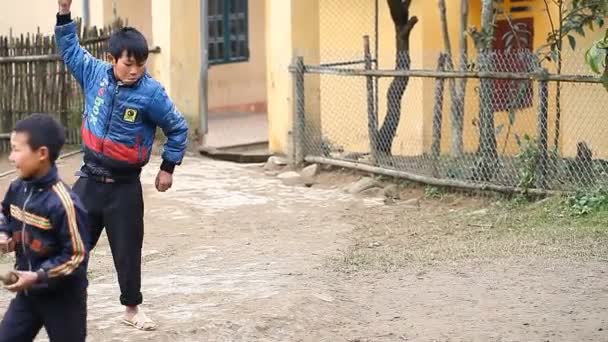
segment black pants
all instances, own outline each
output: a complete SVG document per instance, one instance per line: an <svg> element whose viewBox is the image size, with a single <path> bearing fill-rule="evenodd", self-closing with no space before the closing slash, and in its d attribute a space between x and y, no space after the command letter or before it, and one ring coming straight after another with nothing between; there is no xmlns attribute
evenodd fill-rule
<svg viewBox="0 0 608 342"><path fill-rule="evenodd" d="M86 327L87 319L87 292L85 288L79 290L55 292L42 295L32 295L18 294L11 302L0 325L0 342L32 342L44 325L51 342L85 342L87 331Z"/></svg>
<svg viewBox="0 0 608 342"><path fill-rule="evenodd" d="M122 305L133 306L141 304L143 300L141 292L141 254L144 234L143 215L143 198L140 180L126 183L102 183L90 178L81 177L73 187L74 192L79 196L88 212L90 227L90 251L95 247L104 228L108 238L112 253L121 291L120 301Z"/></svg>

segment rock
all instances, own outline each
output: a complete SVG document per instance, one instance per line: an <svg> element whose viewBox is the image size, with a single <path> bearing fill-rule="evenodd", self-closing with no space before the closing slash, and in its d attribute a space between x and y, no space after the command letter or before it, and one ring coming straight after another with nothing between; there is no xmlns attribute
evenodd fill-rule
<svg viewBox="0 0 608 342"><path fill-rule="evenodd" d="M265 171L264 173L266 176L275 177L279 175L279 171Z"/></svg>
<svg viewBox="0 0 608 342"><path fill-rule="evenodd" d="M317 164L313 164L311 165L310 165L301 170L300 175L301 173L302 177L308 178L312 178L318 175L318 174L320 170L320 166Z"/></svg>
<svg viewBox="0 0 608 342"><path fill-rule="evenodd" d="M277 156L271 156L268 160L264 166L265 171L276 171L281 169L285 166L288 165L288 161L285 158Z"/></svg>
<svg viewBox="0 0 608 342"><path fill-rule="evenodd" d="M324 294L314 294L315 297L325 302L332 302L335 300L330 295Z"/></svg>
<svg viewBox="0 0 608 342"><path fill-rule="evenodd" d="M384 195L386 198L395 199L400 199L400 194L399 187L395 184L390 184L383 189Z"/></svg>
<svg viewBox="0 0 608 342"><path fill-rule="evenodd" d="M143 251L142 253L142 257L147 257L155 255L160 254L160 251L156 250L150 250L148 251Z"/></svg>
<svg viewBox="0 0 608 342"><path fill-rule="evenodd" d="M382 197L383 195L383 188L373 187L360 192L360 195L367 197Z"/></svg>
<svg viewBox="0 0 608 342"><path fill-rule="evenodd" d="M358 160L359 162L369 164L373 164L372 161L372 156L370 155L362 155Z"/></svg>
<svg viewBox="0 0 608 342"><path fill-rule="evenodd" d="M294 171L288 171L286 172L285 172L278 174L277 178L278 178L282 180L292 179L301 178L301 175L298 173Z"/></svg>
<svg viewBox="0 0 608 342"><path fill-rule="evenodd" d="M381 246L381 243L379 242L372 242L368 244L368 248L376 248Z"/></svg>
<svg viewBox="0 0 608 342"><path fill-rule="evenodd" d="M488 209L479 209L481 210L474 211L469 213L468 216L484 216L488 214Z"/></svg>
<svg viewBox="0 0 608 342"><path fill-rule="evenodd" d="M407 206L414 206L419 207L421 199L419 198L412 198L407 200L406 200L401 203L402 205Z"/></svg>
<svg viewBox="0 0 608 342"><path fill-rule="evenodd" d="M313 179L309 177L305 177L294 171L290 171L279 174L277 177L282 180L283 184L293 186L297 185L301 185L309 187L311 187L314 183Z"/></svg>
<svg viewBox="0 0 608 342"><path fill-rule="evenodd" d="M372 178L366 177L361 179L357 182L352 184L346 188L346 191L351 194L358 194L368 189L376 187L379 185L377 181Z"/></svg>

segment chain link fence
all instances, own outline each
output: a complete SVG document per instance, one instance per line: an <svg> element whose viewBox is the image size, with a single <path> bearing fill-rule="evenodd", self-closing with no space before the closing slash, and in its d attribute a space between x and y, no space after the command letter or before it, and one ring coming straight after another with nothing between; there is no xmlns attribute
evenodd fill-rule
<svg viewBox="0 0 608 342"><path fill-rule="evenodd" d="M605 134L608 123L602 116L608 107L608 95L597 78L592 77L581 56L563 56L562 75L555 75L551 64L542 63L537 55L527 50L504 50L481 54L471 52L464 69L459 71L460 61L444 53L425 50L411 44L409 51L395 52L395 34L389 18L383 18L387 11L373 1L356 0L338 17L338 9L331 0L320 8L320 50L318 58L310 58L310 50L295 59L291 69L294 76L295 108L293 144L296 161L319 162L401 177L436 185L507 192L535 192L570 191L608 185L608 138ZM306 60L321 61L312 65Z"/></svg>

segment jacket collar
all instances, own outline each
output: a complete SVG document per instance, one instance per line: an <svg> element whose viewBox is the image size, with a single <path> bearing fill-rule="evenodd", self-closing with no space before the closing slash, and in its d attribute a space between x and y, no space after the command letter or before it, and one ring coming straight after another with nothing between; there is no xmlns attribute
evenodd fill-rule
<svg viewBox="0 0 608 342"><path fill-rule="evenodd" d="M47 188L55 184L59 179L57 166L52 166L48 173L45 175L40 177L36 177L28 179L24 179L25 184L38 188Z"/></svg>
<svg viewBox="0 0 608 342"><path fill-rule="evenodd" d="M114 72L113 67L112 65L108 63L107 65L107 69L106 71L109 77L109 80L113 83L117 84L122 87L136 88L139 87L143 80L148 74L147 69L142 76L135 84L128 86L123 85L115 76Z"/></svg>

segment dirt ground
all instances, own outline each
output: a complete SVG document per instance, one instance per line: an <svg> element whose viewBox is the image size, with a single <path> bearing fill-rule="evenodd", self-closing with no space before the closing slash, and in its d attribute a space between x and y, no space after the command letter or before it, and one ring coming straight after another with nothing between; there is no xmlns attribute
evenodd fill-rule
<svg viewBox="0 0 608 342"><path fill-rule="evenodd" d="M326 174L317 179L321 184L310 188L286 186L274 177L266 176L259 165L237 165L190 156L176 172L174 189L163 195L151 187L159 161L155 159L143 174L146 203L146 230L143 275L144 309L160 324L157 332L139 332L121 325L116 278L106 239L93 251L90 269L89 314L89 341L509 341L608 341L608 240L604 231L590 229L575 232L566 225L539 227L490 201L457 196L444 196L440 199L425 199L422 189L404 189L401 200L387 203L382 196L353 196L341 190L343 184L358 177L351 174ZM78 157L64 161L60 167L68 183L80 162ZM1 292L0 305L5 308L12 295ZM0 189L4 190L8 183L2 179Z"/></svg>

